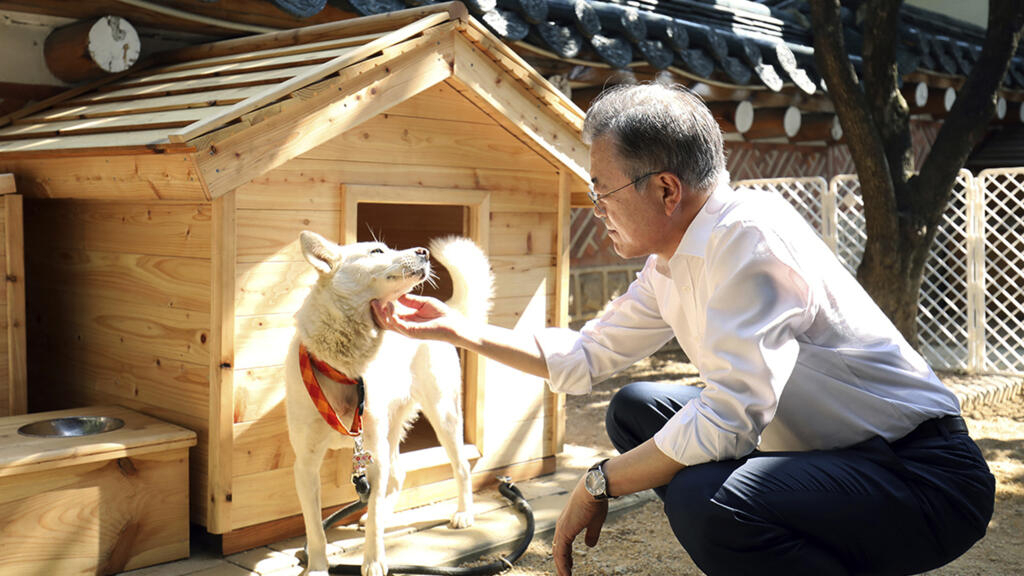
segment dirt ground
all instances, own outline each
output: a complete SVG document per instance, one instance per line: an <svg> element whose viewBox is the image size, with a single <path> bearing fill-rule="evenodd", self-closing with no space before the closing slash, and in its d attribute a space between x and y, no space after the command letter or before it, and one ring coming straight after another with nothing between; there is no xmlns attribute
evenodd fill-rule
<svg viewBox="0 0 1024 576"><path fill-rule="evenodd" d="M937 576L1007 576L1024 574L1024 398L1018 396L1013 401L964 413L972 436L980 446L997 480L997 495L994 515L985 538L964 555L949 565L927 574ZM696 575L701 574L675 539L657 500L609 519L597 548L589 549L578 538L574 550L574 575L593 576L628 574L633 576ZM604 432L604 413L612 394L625 383L641 379L697 382L695 370L678 351L662 351L614 379L597 386L591 395L567 398L566 443L611 450L611 445ZM551 557L550 534L539 535L509 575L534 576L554 573Z"/></svg>

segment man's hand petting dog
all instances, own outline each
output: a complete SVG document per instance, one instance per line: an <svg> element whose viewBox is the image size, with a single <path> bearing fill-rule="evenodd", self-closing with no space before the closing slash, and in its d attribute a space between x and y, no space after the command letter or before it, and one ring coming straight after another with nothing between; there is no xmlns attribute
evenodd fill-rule
<svg viewBox="0 0 1024 576"><path fill-rule="evenodd" d="M459 333L466 328L460 325L461 316L443 303L433 298L405 294L393 302L382 303L375 299L370 302L376 324L381 328L393 330L404 335L421 339L437 340L454 343Z"/></svg>

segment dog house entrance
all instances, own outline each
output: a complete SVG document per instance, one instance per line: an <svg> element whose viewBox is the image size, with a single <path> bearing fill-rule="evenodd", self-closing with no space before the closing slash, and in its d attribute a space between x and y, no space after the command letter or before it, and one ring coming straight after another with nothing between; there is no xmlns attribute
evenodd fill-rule
<svg viewBox="0 0 1024 576"><path fill-rule="evenodd" d="M357 211L356 239L361 242L375 240L383 242L393 249L404 249L428 246L431 239L442 236L455 235L468 235L467 224L468 208L457 205L420 205L360 202ZM439 446L435 433L425 417L420 417L409 431L400 448L401 453ZM425 282L413 292L447 301L452 296L452 285L449 272L431 256L431 267L434 272L436 287ZM462 398L467 396L464 388Z"/></svg>

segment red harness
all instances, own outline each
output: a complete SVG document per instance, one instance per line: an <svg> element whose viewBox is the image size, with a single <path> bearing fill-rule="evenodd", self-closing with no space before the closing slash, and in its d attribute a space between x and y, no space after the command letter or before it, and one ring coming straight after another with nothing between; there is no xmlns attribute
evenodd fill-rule
<svg viewBox="0 0 1024 576"><path fill-rule="evenodd" d="M358 437L361 433L364 389L362 378L352 379L311 354L304 345L300 343L299 352L300 369L303 382L316 408L327 424L337 431L347 436ZM346 385L357 385L359 389L359 404L354 414L351 428L345 428L332 406L325 396L313 370L314 366L322 373L336 382Z"/></svg>

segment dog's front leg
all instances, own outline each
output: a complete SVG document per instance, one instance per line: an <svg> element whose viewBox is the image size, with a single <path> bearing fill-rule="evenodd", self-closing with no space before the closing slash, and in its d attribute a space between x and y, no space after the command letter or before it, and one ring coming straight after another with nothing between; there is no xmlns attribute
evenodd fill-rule
<svg viewBox="0 0 1024 576"><path fill-rule="evenodd" d="M326 535L322 524L319 468L327 448L321 445L296 451L296 461L293 469L296 488L302 512L307 540L307 571L310 576L327 576L329 567L326 550Z"/></svg>
<svg viewBox="0 0 1024 576"><path fill-rule="evenodd" d="M387 487L390 474L389 448L387 434L387 422L375 422L367 410L364 431L364 446L374 458L367 468L367 477L370 487L365 531L364 556L361 570L362 576L387 576L388 570L384 541L385 524L388 513L386 497Z"/></svg>

